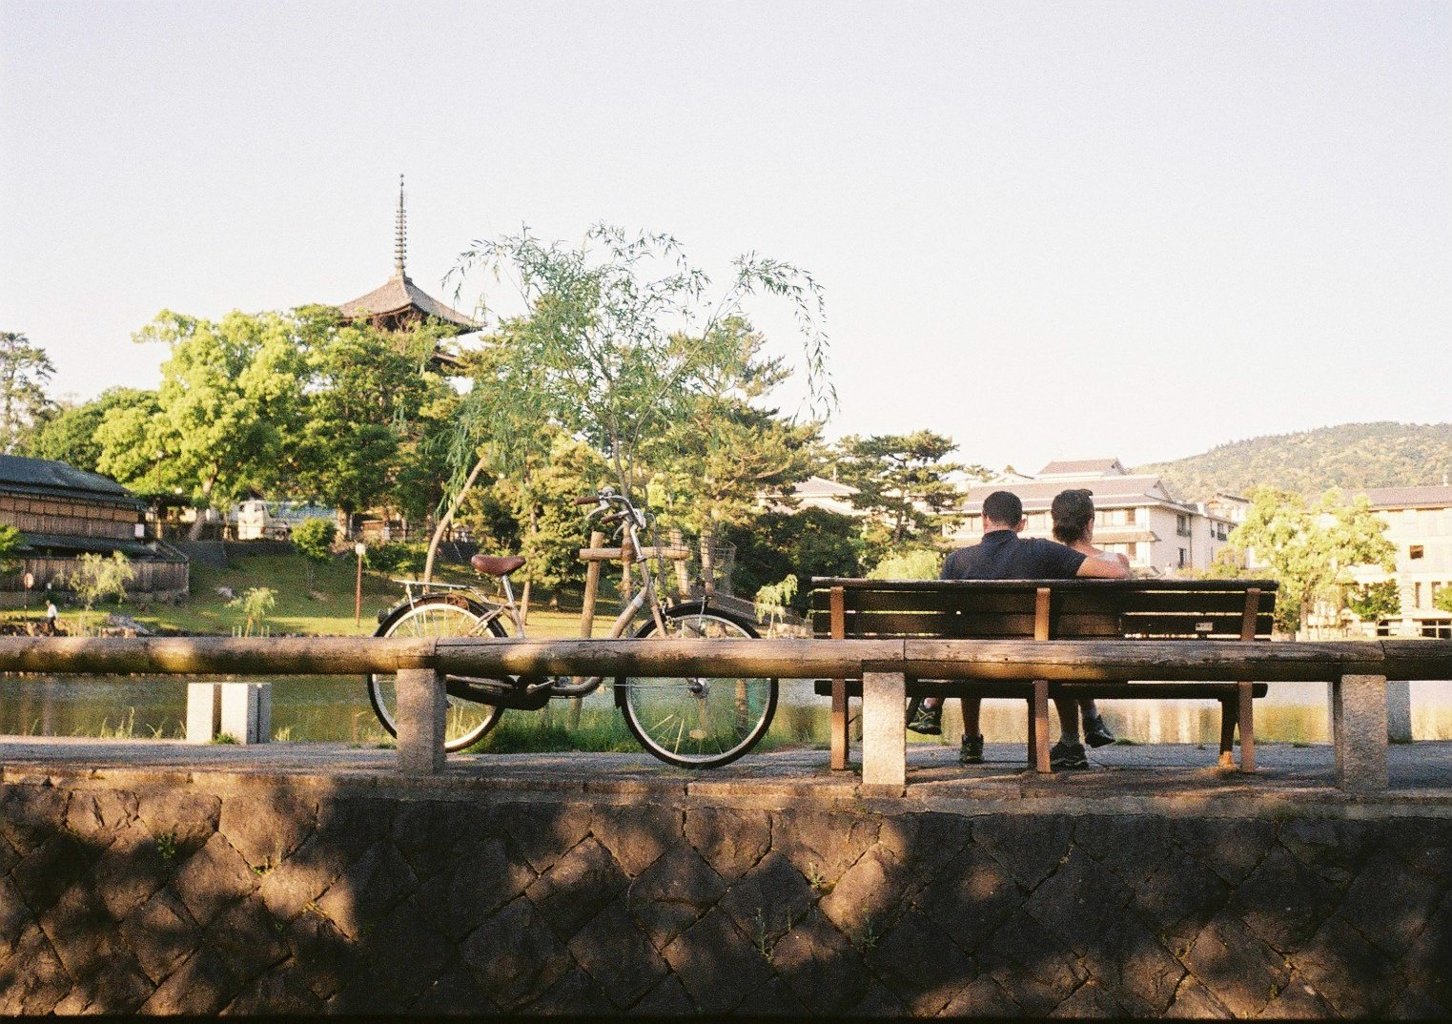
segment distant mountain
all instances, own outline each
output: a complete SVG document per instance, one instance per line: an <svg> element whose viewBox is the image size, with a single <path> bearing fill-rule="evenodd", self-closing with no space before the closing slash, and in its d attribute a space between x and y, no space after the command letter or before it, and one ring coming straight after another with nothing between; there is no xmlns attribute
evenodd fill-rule
<svg viewBox="0 0 1452 1024"><path fill-rule="evenodd" d="M1452 423L1427 425L1380 422L1333 426L1297 433L1259 437L1222 445L1197 456L1137 467L1136 472L1159 475L1176 497L1191 501L1204 500L1219 490L1245 495L1258 486L1272 486L1313 496L1334 485L1348 492L1377 487L1432 485L1452 481Z"/></svg>

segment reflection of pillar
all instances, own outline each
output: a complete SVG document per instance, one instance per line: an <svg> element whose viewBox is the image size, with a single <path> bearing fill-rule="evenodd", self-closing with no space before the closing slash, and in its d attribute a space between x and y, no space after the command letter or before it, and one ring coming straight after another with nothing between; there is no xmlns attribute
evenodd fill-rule
<svg viewBox="0 0 1452 1024"><path fill-rule="evenodd" d="M1387 722L1389 742L1400 743L1410 743L1412 739L1410 692L1409 681L1387 681Z"/></svg>

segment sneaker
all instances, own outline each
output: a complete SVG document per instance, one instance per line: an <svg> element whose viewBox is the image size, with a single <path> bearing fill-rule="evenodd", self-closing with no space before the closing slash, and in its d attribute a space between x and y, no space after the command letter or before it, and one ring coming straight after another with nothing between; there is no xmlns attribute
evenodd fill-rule
<svg viewBox="0 0 1452 1024"><path fill-rule="evenodd" d="M906 726L909 730L926 735L940 735L942 731L941 726L942 707L931 708L920 705Z"/></svg>
<svg viewBox="0 0 1452 1024"><path fill-rule="evenodd" d="M1095 748L1115 743L1115 737L1104 721L1101 715L1096 715L1091 718L1085 717L1083 724L1086 743Z"/></svg>
<svg viewBox="0 0 1452 1024"><path fill-rule="evenodd" d="M959 761L966 765L983 763L983 748L984 740L982 734L975 737L964 737L961 743Z"/></svg>
<svg viewBox="0 0 1452 1024"><path fill-rule="evenodd" d="M1051 769L1055 771L1087 769L1089 767L1084 746L1080 743L1068 744L1061 740L1052 747L1050 753L1050 761Z"/></svg>

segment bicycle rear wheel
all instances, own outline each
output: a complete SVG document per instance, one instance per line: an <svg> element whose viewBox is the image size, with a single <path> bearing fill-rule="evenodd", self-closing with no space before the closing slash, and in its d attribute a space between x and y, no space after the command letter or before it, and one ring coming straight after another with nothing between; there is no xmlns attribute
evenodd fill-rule
<svg viewBox="0 0 1452 1024"><path fill-rule="evenodd" d="M696 676L666 678L618 677L615 684L616 701L633 736L654 756L673 765L695 768L718 767L734 761L752 748L770 726L778 698L778 682L773 678ZM757 638L758 634L751 625L720 612L689 603L665 611L665 636L701 639ZM653 619L634 634L638 639L659 636Z"/></svg>
<svg viewBox="0 0 1452 1024"><path fill-rule="evenodd" d="M499 616L490 616L484 605L454 595L434 594L399 608L382 623L375 635L382 637L427 638L479 636L505 637L507 633ZM504 711L501 707L448 696L447 700L445 750L451 753L464 750L478 742L497 724ZM388 673L373 673L364 677L370 702L380 722L389 734L396 736L396 676Z"/></svg>

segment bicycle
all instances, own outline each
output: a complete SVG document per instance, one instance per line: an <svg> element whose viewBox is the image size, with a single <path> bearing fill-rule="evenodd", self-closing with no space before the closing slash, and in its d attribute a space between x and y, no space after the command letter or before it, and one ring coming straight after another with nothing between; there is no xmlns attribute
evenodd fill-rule
<svg viewBox="0 0 1452 1024"><path fill-rule="evenodd" d="M779 699L777 678L662 677L656 678L621 676L614 679L614 698L632 735L650 754L672 765L694 768L718 767L732 762L750 750L769 729ZM525 637L526 631L509 576L527 563L523 557L477 555L470 562L479 576L496 579L503 593L502 602L474 586L397 580L405 589L404 599L381 615L376 637ZM474 745L497 725L505 709L539 710L551 699L584 696L598 689L605 677L484 678L445 676L448 705L445 751L458 752ZM698 600L669 603L661 596L649 558L640 558L642 583L614 621L608 637L623 638L643 609L649 609L649 617L630 634L634 637L759 638L754 624L711 604L709 593ZM602 526L617 526L622 552L640 555L649 521L625 496L606 487L592 496L576 499L575 505L596 504L586 520L600 514ZM365 677L370 702L385 730L396 736L394 675L375 673Z"/></svg>

